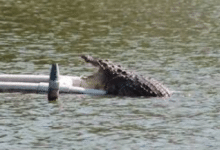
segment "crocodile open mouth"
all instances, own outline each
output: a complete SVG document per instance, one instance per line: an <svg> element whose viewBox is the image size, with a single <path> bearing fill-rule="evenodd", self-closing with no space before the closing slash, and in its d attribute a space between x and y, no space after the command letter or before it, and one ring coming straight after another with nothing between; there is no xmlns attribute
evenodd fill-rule
<svg viewBox="0 0 220 150"><path fill-rule="evenodd" d="M104 84L105 76L101 71L96 71L98 72L94 72L92 75L86 76L81 77L82 81L80 86L85 88L96 89L100 89L104 90L104 86L105 86Z"/></svg>

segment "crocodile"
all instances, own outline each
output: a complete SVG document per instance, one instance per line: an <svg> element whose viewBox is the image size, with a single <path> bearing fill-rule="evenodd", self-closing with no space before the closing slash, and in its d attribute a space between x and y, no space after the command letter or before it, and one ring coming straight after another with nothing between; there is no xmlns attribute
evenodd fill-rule
<svg viewBox="0 0 220 150"><path fill-rule="evenodd" d="M172 93L170 90L161 83L154 79L149 77L145 77L141 75L135 74L134 72L128 71L125 69L120 65L115 64L109 60L105 60L97 58L87 55L81 55L81 58L86 62L91 64L96 67L98 67L98 72L97 72L92 75L85 77L81 78L85 81L83 87L98 89L106 90L107 94L121 96L127 96L134 97L138 96L151 97L170 97Z"/></svg>

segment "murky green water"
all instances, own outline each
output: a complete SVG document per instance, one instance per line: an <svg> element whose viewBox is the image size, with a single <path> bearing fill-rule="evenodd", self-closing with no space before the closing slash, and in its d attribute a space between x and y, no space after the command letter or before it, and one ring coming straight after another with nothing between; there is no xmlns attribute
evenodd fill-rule
<svg viewBox="0 0 220 150"><path fill-rule="evenodd" d="M12 0L0 0L0 73L23 74L49 74L50 63L56 62L60 64L60 70L61 74L75 75L79 76L91 73L92 69L79 59L79 54L90 54L98 57L110 59L140 74L153 77L161 81L171 89L177 91L171 98L165 100L161 99L102 97L75 95L61 95L58 103L48 103L45 95L13 93L0 93L0 145L1 149L119 149L159 149L171 149L175 150L182 149L220 149L220 104L220 69L220 49L220 2L212 0L172 0L168 1L134 0L119 1L115 0L92 0L88 1L82 0L61 0L57 1L43 0L22 0L18 1Z"/></svg>

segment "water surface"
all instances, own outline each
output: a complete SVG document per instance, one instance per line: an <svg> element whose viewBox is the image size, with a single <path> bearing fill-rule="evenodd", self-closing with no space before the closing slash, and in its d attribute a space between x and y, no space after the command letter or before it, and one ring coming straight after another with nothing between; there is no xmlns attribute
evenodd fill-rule
<svg viewBox="0 0 220 150"><path fill-rule="evenodd" d="M0 93L0 145L2 149L130 149L176 149L219 149L220 134L219 130L220 110L219 102L220 98L220 73L219 69L220 65L219 57L220 37L220 2L212 0L171 1L129 0L119 2L115 0L92 0L88 1L82 0L65 0L55 1L43 0L27 1L1 0L0 8L0 73L15 74L49 74L50 63L59 63L61 74L78 76L91 74L93 70L91 66L86 65L79 57L80 54L88 54L98 57L112 60L139 74L152 77L162 82L171 89L176 91L172 97L168 99L151 98L107 97L101 97L85 95L61 95L57 103L48 103L46 95L14 93Z"/></svg>

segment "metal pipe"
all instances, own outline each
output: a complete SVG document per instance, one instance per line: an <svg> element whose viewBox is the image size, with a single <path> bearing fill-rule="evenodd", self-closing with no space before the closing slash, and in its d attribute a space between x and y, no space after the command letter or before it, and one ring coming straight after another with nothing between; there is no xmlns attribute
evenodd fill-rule
<svg viewBox="0 0 220 150"><path fill-rule="evenodd" d="M0 82L0 91L3 92L16 92L33 93L47 93L48 91L49 83L42 83L44 82L38 83L34 83L16 82ZM70 86L60 85L59 92L61 93L84 94L101 95L105 95L106 93L106 91L102 90L92 89L88 89L80 87Z"/></svg>
<svg viewBox="0 0 220 150"><path fill-rule="evenodd" d="M0 81L5 82L30 82L34 83L45 82L49 82L49 76L47 75L15 75L7 74L4 74L0 75Z"/></svg>

